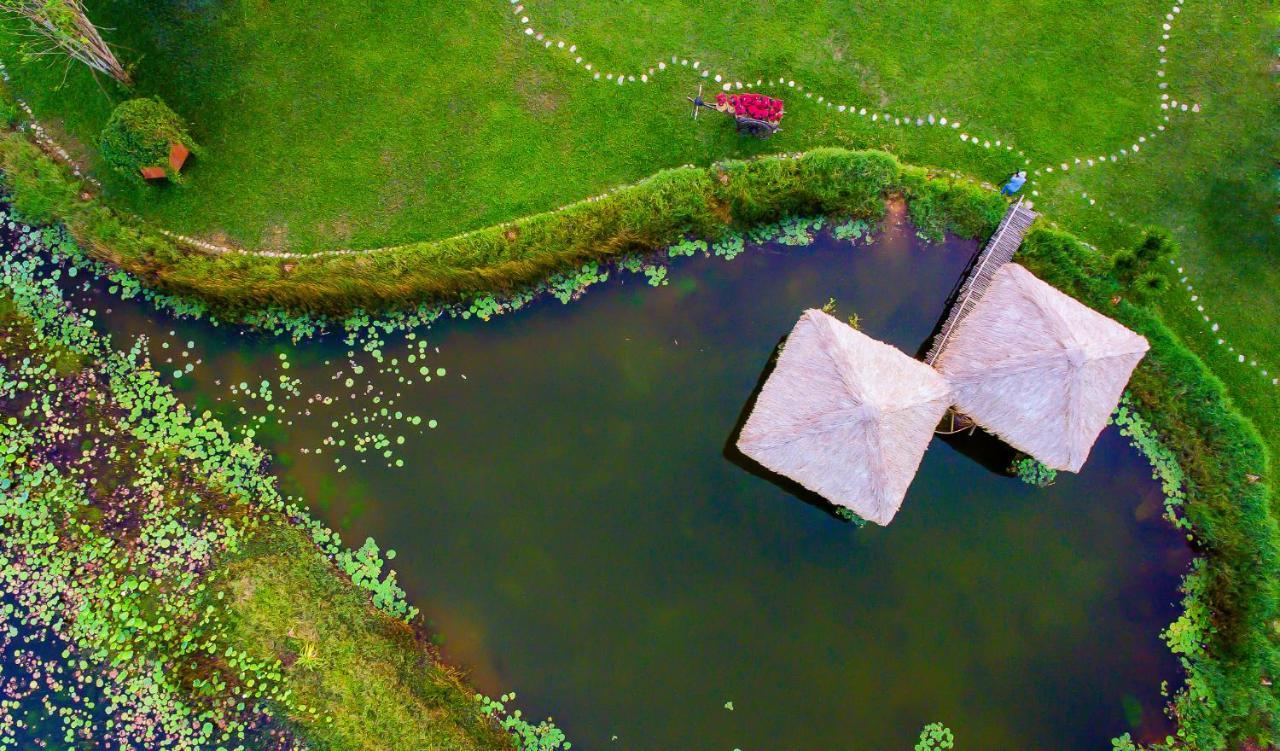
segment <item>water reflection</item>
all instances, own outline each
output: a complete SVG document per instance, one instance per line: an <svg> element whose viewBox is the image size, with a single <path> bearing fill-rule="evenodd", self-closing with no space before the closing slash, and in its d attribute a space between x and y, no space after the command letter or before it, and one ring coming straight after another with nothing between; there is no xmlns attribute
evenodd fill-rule
<svg viewBox="0 0 1280 751"><path fill-rule="evenodd" d="M169 320L119 302L105 319L115 331L193 342L204 363L178 381L189 397L240 420L225 385L277 375L283 350L305 392L327 389L334 401L309 403L263 437L279 457L283 481L313 502L319 515L357 542L368 534L397 549L401 582L443 633L445 653L490 694L516 688L528 716L551 715L585 748L906 749L925 722L945 721L966 748L1104 749L1115 734L1164 735L1159 684L1177 672L1157 633L1175 617L1176 582L1189 556L1178 535L1158 517L1159 492L1146 465L1113 429L1104 433L1084 472L1039 491L995 472L1005 461L971 438L934 441L892 527L857 529L736 464L727 448L773 349L801 312L835 297L842 317L856 312L866 333L913 353L927 340L975 246L964 241L924 247L906 225L891 223L874 246L851 247L824 236L809 249L770 246L732 261L697 257L675 264L671 286L651 290L637 277L611 281L571 306L550 302L487 323L452 321L425 331L433 381L392 371L359 352L350 359L366 369L355 388L343 388L348 348L333 339L292 347L200 323ZM403 430L401 469L316 447L373 395L438 423L438 429ZM399 337L383 348L402 363L415 343Z"/></svg>

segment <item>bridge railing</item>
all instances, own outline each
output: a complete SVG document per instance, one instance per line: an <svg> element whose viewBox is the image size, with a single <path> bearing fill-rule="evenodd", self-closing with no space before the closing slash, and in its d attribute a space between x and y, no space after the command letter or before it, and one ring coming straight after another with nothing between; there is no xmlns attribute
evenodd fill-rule
<svg viewBox="0 0 1280 751"><path fill-rule="evenodd" d="M955 300L943 325L936 336L925 358L926 363L932 365L942 352L955 329L973 308L989 286L996 272L1004 265L1011 262L1027 230L1037 215L1023 206L1024 199L1020 197L1007 211L999 226L971 268L965 280L955 296Z"/></svg>

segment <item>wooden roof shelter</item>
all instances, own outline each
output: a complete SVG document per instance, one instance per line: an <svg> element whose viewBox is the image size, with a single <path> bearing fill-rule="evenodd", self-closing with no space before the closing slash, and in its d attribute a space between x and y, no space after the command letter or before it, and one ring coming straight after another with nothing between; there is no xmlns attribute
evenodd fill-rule
<svg viewBox="0 0 1280 751"><path fill-rule="evenodd" d="M787 339L775 370L764 385L736 444L743 453L760 464L872 522L887 525L897 513L937 425L952 401L949 386L936 371L893 347L872 339L819 310L805 311Z"/></svg>
<svg viewBox="0 0 1280 751"><path fill-rule="evenodd" d="M190 153L189 149L183 144L173 141L170 145L168 160L170 168L175 172L181 171Z"/></svg>
<svg viewBox="0 0 1280 751"><path fill-rule="evenodd" d="M170 143L167 161L170 169L176 173L181 171L190 155L190 150L184 145L176 141ZM149 180L162 179L166 178L168 174L163 166L151 165L139 168L143 178Z"/></svg>
<svg viewBox="0 0 1280 751"><path fill-rule="evenodd" d="M1132 373L1149 348L1146 339L1043 282L1017 263L1009 263L998 270L985 293L957 326L933 365L951 382L956 409L1014 447L1059 470L1079 471L1115 408Z"/></svg>

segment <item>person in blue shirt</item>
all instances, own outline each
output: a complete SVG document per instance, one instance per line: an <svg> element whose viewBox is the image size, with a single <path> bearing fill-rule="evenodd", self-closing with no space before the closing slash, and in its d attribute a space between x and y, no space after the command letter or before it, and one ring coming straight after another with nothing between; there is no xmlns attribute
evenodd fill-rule
<svg viewBox="0 0 1280 751"><path fill-rule="evenodd" d="M1001 187L1001 194L1007 196L1012 196L1018 192L1026 183L1026 171L1019 171L1009 178L1009 180Z"/></svg>

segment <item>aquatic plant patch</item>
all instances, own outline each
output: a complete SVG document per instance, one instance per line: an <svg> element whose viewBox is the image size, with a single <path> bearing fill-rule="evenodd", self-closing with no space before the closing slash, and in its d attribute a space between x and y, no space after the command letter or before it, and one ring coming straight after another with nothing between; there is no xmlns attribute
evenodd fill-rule
<svg viewBox="0 0 1280 751"><path fill-rule="evenodd" d="M348 604L344 619L385 625L417 618L384 561L395 556L368 540L357 552L281 497L265 467L265 455L250 442L234 442L216 420L187 411L171 394L135 347L128 353L115 352L93 330L85 313L69 307L33 261L5 257L0 272L5 287L4 348L0 355L0 518L5 533L0 539L0 611L9 651L29 676L50 676L47 683L0 680L0 739L12 746L36 729L76 743L112 743L122 748L257 748L270 735L276 748L300 747L309 737L341 742L352 725L322 689L345 675L304 682L281 652L263 652L236 625L244 610L219 583L228 561L241 560L261 536L292 535L302 546L292 548L317 577L364 594ZM507 748L506 734L491 724L455 678L428 659L420 664L423 686L399 695L393 710L435 716L431 733L479 748ZM448 722L438 717L442 697L449 697ZM46 707L46 716L32 719L33 701ZM399 656L405 645L396 642L380 649ZM40 645L62 644L61 652Z"/></svg>
<svg viewBox="0 0 1280 751"><path fill-rule="evenodd" d="M5 614L29 630L43 629L60 640L89 664L110 666L114 680L103 687L105 701L115 709L109 728L95 722L94 706L67 705L60 710L69 735L100 728L102 738L124 744L233 742L264 722L262 702L280 698L277 665L239 661L234 647L219 644L220 628L208 615L214 610L202 580L214 557L236 543L241 530L209 515L207 503L222 503L214 489L198 484L174 486L171 464L161 459L142 419L144 408L96 390L97 374L78 373L62 378L38 364L44 339L35 331L25 354L15 346L12 332L5 350L4 422L0 429L6 453L0 484L6 489L0 515L5 519L3 589L19 606ZM181 699L177 681L164 673L182 673L200 664L201 677L193 679L190 690L215 689L221 700L202 710ZM130 358L108 364L103 379L112 379L115 370L137 366ZM126 475L113 465L127 456L137 460ZM156 656L171 654L174 662L156 664ZM11 317L10 327L23 326L21 319ZM228 694L228 683L245 688Z"/></svg>
<svg viewBox="0 0 1280 751"><path fill-rule="evenodd" d="M1039 487L1046 487L1054 483L1057 477L1057 471L1045 465L1032 457L1024 457L1015 461L1011 468L1012 472L1021 480L1027 484Z"/></svg>
<svg viewBox="0 0 1280 751"><path fill-rule="evenodd" d="M1186 477L1173 450L1169 448L1149 421L1137 410L1131 394L1126 391L1111 422L1120 427L1121 434L1129 438L1131 442L1152 464L1153 478L1160 481L1166 516L1177 528L1190 529L1189 521L1178 513L1187 501Z"/></svg>

